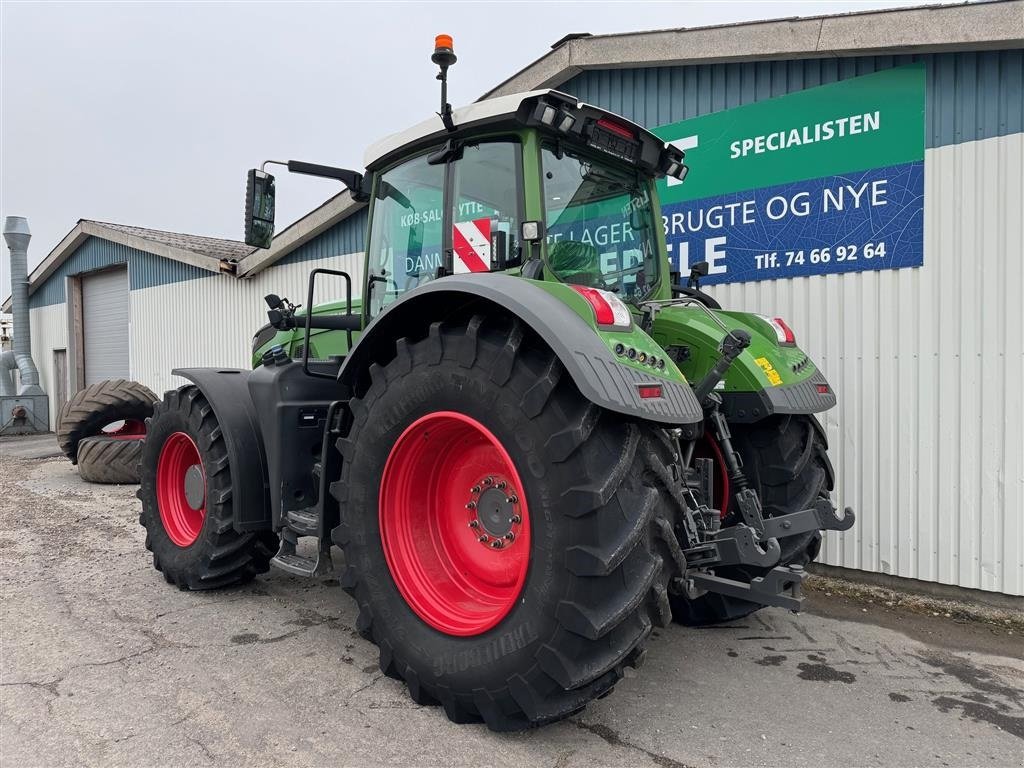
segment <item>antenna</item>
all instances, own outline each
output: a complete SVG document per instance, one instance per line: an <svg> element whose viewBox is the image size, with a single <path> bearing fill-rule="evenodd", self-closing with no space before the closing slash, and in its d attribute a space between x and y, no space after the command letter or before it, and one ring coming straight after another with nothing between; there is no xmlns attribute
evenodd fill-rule
<svg viewBox="0 0 1024 768"><path fill-rule="evenodd" d="M436 35L435 42L435 48L431 58L432 62L439 66L440 70L436 77L441 83L441 110L439 114L446 129L450 132L456 129L452 117L452 108L447 99L447 69L456 63L457 59L453 47L453 40L451 36L446 34Z"/></svg>

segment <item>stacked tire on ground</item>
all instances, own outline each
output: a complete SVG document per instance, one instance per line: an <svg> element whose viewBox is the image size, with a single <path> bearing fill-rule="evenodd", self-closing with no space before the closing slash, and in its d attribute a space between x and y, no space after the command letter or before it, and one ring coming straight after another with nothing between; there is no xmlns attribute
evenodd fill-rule
<svg viewBox="0 0 1024 768"><path fill-rule="evenodd" d="M114 379L96 383L76 393L62 408L58 418L57 441L63 453L78 467L80 476L88 482L112 484L133 484L139 482L138 467L142 444L146 431L145 421L153 414L153 407L158 398L151 390L138 382L122 379Z"/></svg>

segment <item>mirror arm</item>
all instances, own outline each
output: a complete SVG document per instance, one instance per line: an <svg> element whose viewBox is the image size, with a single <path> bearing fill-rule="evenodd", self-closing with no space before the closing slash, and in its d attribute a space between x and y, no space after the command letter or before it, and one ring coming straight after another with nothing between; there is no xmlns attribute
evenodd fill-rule
<svg viewBox="0 0 1024 768"><path fill-rule="evenodd" d="M364 201L368 198L368 194L365 198L364 181L363 174L352 170L294 160L289 160L286 165L289 171L295 173L333 179L340 181L349 189L354 199Z"/></svg>

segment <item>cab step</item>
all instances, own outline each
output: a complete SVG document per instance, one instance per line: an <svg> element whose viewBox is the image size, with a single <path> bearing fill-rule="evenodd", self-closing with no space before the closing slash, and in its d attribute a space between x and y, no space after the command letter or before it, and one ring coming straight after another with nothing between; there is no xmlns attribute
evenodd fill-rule
<svg viewBox="0 0 1024 768"><path fill-rule="evenodd" d="M279 552L271 559L270 564L291 574L307 577L319 577L329 573L334 569L330 551L331 544L329 540L320 540L316 555L312 557L297 553L298 536L292 531L286 529L281 535Z"/></svg>
<svg viewBox="0 0 1024 768"><path fill-rule="evenodd" d="M320 517L319 510L314 507L298 510L290 510L285 513L288 528L295 533L296 537L319 536L320 524Z"/></svg>

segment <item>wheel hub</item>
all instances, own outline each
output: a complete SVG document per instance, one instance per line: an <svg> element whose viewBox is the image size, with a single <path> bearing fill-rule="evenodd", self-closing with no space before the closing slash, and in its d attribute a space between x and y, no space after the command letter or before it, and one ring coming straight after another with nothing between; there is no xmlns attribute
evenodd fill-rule
<svg viewBox="0 0 1024 768"><path fill-rule="evenodd" d="M191 509L195 510L199 510L203 508L205 500L205 479L202 468L197 464L193 464L186 470L184 478L184 492L186 501Z"/></svg>
<svg viewBox="0 0 1024 768"><path fill-rule="evenodd" d="M511 546L515 541L521 529L522 517L519 508L520 502L517 490L506 480L500 477L488 475L472 487L466 508L470 511L469 527L480 543L493 549L501 549Z"/></svg>

